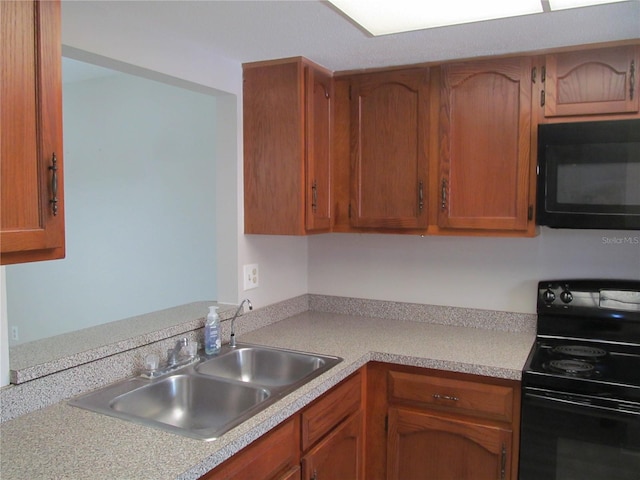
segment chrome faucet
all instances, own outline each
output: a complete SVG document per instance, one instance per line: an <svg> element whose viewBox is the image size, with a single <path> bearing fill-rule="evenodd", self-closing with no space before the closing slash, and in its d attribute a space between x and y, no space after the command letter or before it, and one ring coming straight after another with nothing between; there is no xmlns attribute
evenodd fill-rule
<svg viewBox="0 0 640 480"><path fill-rule="evenodd" d="M172 366L176 365L179 361L181 351L183 347L187 346L189 340L185 337L177 341L174 348L168 350L167 359L167 366Z"/></svg>
<svg viewBox="0 0 640 480"><path fill-rule="evenodd" d="M146 356L144 360L144 367L140 375L145 378L152 379L165 375L178 369L193 364L200 360L197 352L198 342L192 342L186 336L177 341L174 347L167 350L167 358L166 362L161 362L159 357L156 353L151 353ZM183 347L186 347L186 354L182 354Z"/></svg>
<svg viewBox="0 0 640 480"><path fill-rule="evenodd" d="M248 298L241 301L241 302L232 319L231 324L231 332L229 345L232 349L236 347L235 331L235 321L239 314L242 309L245 302L247 303L250 311L253 309L251 302Z"/></svg>

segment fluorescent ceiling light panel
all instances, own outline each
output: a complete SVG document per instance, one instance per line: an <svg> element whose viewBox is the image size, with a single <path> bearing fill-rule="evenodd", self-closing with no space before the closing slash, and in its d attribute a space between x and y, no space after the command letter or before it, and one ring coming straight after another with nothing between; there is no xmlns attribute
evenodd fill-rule
<svg viewBox="0 0 640 480"><path fill-rule="evenodd" d="M559 10L598 5L610 3L615 3L624 1L628 0L549 0L551 10Z"/></svg>
<svg viewBox="0 0 640 480"><path fill-rule="evenodd" d="M374 36L466 23L539 13L543 13L543 2L549 1L551 10L558 10L625 1L630 0L327 0Z"/></svg>
<svg viewBox="0 0 640 480"><path fill-rule="evenodd" d="M541 0L328 0L374 36L410 31L456 24L467 23L543 12Z"/></svg>

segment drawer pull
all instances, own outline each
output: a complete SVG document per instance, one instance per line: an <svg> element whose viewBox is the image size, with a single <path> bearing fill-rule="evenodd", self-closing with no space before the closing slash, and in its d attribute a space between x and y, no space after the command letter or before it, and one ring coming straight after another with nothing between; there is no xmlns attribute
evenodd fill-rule
<svg viewBox="0 0 640 480"><path fill-rule="evenodd" d="M433 394L433 398L437 400L445 400L452 401L456 402L459 401L459 398L455 396L446 395L442 395L437 393L435 394Z"/></svg>

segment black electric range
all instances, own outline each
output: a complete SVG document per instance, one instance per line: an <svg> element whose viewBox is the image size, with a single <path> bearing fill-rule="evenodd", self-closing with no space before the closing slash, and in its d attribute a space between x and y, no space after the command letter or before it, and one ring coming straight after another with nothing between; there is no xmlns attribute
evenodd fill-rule
<svg viewBox="0 0 640 480"><path fill-rule="evenodd" d="M640 469L640 280L599 280L547 280L538 284L537 299L537 333L536 340L523 371L522 388L520 479L574 480L587 478L591 480L638 480Z"/></svg>

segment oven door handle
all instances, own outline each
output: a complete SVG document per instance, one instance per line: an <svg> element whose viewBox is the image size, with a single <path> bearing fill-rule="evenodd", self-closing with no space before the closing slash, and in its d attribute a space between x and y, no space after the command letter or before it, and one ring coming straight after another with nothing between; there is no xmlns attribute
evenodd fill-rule
<svg viewBox="0 0 640 480"><path fill-rule="evenodd" d="M530 398L542 402L552 403L567 407L576 406L580 407L618 415L623 414L636 416L640 416L640 405L632 402L611 400L609 399L593 398L593 402L590 397L579 397L568 394L557 394L553 392L548 392L541 394L529 392L525 392L525 399ZM609 402L611 406L601 404L601 402Z"/></svg>

